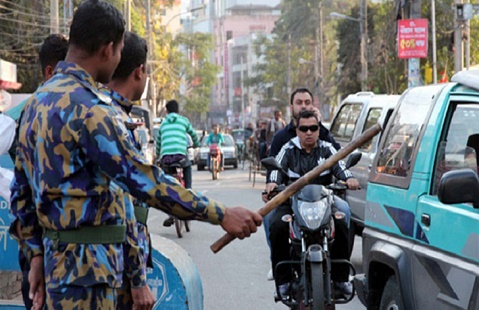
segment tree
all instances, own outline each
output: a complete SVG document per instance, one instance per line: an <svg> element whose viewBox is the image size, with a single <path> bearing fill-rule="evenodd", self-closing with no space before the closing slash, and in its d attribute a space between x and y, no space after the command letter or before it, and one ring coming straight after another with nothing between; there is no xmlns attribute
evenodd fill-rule
<svg viewBox="0 0 479 310"><path fill-rule="evenodd" d="M17 80L24 86L18 91L25 92L33 92L38 86L42 80L41 72L38 57L38 50L42 43L49 33L50 22L46 4L47 0L36 1L32 5L31 1L25 0L7 1L1 3L0 8L0 58L13 63L17 64Z"/></svg>
<svg viewBox="0 0 479 310"><path fill-rule="evenodd" d="M199 33L179 33L173 42L172 48L174 52L171 55L170 64L174 64L177 69L173 71L182 82L184 86L181 96L177 90L177 94L183 104L182 110L192 118L208 111L212 86L216 83L216 75L220 72L220 68L214 64L210 62L210 57L213 46L213 40L211 34ZM178 52L183 50L183 53Z"/></svg>

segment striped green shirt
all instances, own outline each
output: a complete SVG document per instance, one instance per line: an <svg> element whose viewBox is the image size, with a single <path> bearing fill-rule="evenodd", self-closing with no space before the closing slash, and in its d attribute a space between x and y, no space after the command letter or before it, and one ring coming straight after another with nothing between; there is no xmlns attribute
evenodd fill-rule
<svg viewBox="0 0 479 310"><path fill-rule="evenodd" d="M195 131L187 118L176 113L169 113L162 122L157 136L156 147L156 154L161 158L165 155L171 155L178 154L187 155L187 147L188 141L186 135L189 134L193 141L194 147L199 147L199 141Z"/></svg>

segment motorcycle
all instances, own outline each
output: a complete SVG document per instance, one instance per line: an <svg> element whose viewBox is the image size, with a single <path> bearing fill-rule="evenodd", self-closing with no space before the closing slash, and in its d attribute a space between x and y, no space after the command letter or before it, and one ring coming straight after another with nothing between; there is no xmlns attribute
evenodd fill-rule
<svg viewBox="0 0 479 310"><path fill-rule="evenodd" d="M337 304L347 303L353 299L355 291L353 286L353 293L348 297L340 298L334 294L333 283L331 279L331 266L335 264L345 264L349 266L351 275L355 276L355 268L347 259L330 259L330 248L334 240L335 232L335 226L333 218L340 219L344 218L345 214L333 208L334 195L337 190L340 195L346 190L347 186L338 182L328 186L312 184L307 185L290 198L293 214L283 215L282 220L289 223L290 251L292 259L288 261L283 261L277 264L276 268L281 265L291 267L293 277L290 296L286 299L280 298L279 288L276 287L275 302L281 301L292 309L303 309L307 307L312 310L326 309ZM286 175L287 174L273 157L268 157L261 161L264 167L269 170L277 170ZM362 156L354 154L348 160L347 167L355 165ZM270 194L270 198L279 192L285 189L285 185L280 185Z"/></svg>
<svg viewBox="0 0 479 310"><path fill-rule="evenodd" d="M185 186L184 178L183 173L183 166L187 159L185 158L178 162L168 163L168 164L160 161L159 166L163 169L164 173L172 176L180 182L182 186ZM177 234L178 238L182 238L184 231L190 232L189 221L177 219L175 216L174 221L175 227Z"/></svg>
<svg viewBox="0 0 479 310"><path fill-rule="evenodd" d="M210 157L210 170L212 174L212 179L214 180L218 179L219 174L221 165L221 151L218 145L216 144L211 144L209 153Z"/></svg>

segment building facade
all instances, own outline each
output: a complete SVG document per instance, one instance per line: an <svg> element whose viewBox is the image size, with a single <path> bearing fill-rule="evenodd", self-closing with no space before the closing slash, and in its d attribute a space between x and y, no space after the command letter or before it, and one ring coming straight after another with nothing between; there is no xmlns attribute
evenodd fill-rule
<svg viewBox="0 0 479 310"><path fill-rule="evenodd" d="M255 122L258 114L257 107L260 96L255 90L244 87L243 81L253 74L252 69L259 60L254 52L255 41L262 36L270 35L276 22L280 16L279 0L247 1L235 0L221 0L211 1L191 0L190 8L198 7L204 2L206 8L202 14L198 14L191 27L192 31L210 32L214 38L214 50L212 54L212 62L220 66L221 70L217 77L217 84L213 87L210 104L209 120L211 124L218 123L232 128L237 127L242 127L249 122Z"/></svg>

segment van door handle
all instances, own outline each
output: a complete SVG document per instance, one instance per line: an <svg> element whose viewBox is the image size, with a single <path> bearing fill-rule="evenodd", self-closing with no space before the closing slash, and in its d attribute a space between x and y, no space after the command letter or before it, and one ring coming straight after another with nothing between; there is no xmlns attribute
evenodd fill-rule
<svg viewBox="0 0 479 310"><path fill-rule="evenodd" d="M372 168L372 164L369 164L368 167L368 172L370 172Z"/></svg>
<svg viewBox="0 0 479 310"><path fill-rule="evenodd" d="M430 215L428 214L422 214L421 217L421 223L428 227L429 227L431 222Z"/></svg>

